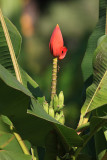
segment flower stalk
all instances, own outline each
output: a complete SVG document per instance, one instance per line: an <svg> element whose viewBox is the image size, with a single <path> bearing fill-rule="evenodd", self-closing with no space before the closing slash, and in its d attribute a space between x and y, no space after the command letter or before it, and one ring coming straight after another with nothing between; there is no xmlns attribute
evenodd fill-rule
<svg viewBox="0 0 107 160"><path fill-rule="evenodd" d="M51 93L51 100L53 100L54 96L56 93L57 77L57 68L58 58L54 58L53 61L53 65L52 76L52 80Z"/></svg>

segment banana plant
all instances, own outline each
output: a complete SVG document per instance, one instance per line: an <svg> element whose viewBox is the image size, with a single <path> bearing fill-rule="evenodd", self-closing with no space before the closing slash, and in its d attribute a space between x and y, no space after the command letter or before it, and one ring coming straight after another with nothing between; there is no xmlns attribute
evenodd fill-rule
<svg viewBox="0 0 107 160"><path fill-rule="evenodd" d="M49 49L54 58L53 59L52 82L50 99L50 102L47 102L45 97L42 93L40 89L38 84L34 81L20 65L18 62L18 58L20 53L22 39L20 34L16 28L8 18L3 16L1 8L0 11L0 159L7 160L7 159L12 160L14 159L19 160L62 160L90 160L94 159L102 160L106 159L107 155L107 93L107 8L106 1L102 0L104 1L100 1L100 16L99 21L95 29L89 39L88 48L84 57L82 65L83 76L85 81L92 75L93 78L92 83L86 90L86 97L83 105L81 109L80 118L79 122L76 129L66 126L66 120L64 114L64 109L66 105L64 101L64 94L62 90L58 95L57 90L57 78L58 74L57 72L58 68L57 61L64 59L68 49L64 46L64 42L61 31L58 24L56 26L51 37L49 45ZM90 147L90 141L94 141L94 150L96 151L96 155L90 154L92 147ZM89 61L91 62L87 63L87 58L89 55L90 51L92 51ZM88 66L91 72L86 75L86 69ZM95 44L90 45L92 41L95 41ZM40 149L41 147L44 153L44 155L42 152ZM42 153L43 155L43 159L41 157Z"/></svg>

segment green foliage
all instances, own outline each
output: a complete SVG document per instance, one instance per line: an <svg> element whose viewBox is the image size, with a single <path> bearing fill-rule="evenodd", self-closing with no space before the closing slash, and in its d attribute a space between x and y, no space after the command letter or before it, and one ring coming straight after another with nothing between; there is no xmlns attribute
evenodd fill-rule
<svg viewBox="0 0 107 160"><path fill-rule="evenodd" d="M68 127L64 125L65 119L63 111L64 109L64 95L62 91L59 94L59 96L55 95L53 99L50 103L46 102L45 97L43 96L37 83L19 66L19 70L23 83L19 83L15 76L15 72L13 68L13 62L10 55L9 51L9 47L6 40L6 33L4 36L4 31L0 22L0 86L0 159L9 160L23 160L40 160L37 151L37 147L40 146L44 148L45 154L44 159L47 160L65 159L78 160L83 160L87 159L91 160L93 155L89 155L88 149L85 150L86 154L82 150L87 146L94 135L94 137L96 156L98 160L104 160L107 155L107 113L105 108L107 104L107 37L104 33L105 29L105 12L106 4L104 0L102 3L100 1L100 19L98 23L89 40L88 47L82 65L83 76L84 80L87 80L93 72L93 81L92 85L88 87L86 95L86 99L84 104L81 110L80 122L78 127L76 130L72 128ZM6 25L8 30L17 59L20 53L21 41L21 37L19 33L12 23L6 18L5 19ZM23 142L23 145L27 145L24 147L30 151L27 156L25 152L24 153L23 147L19 142ZM20 135L20 140L18 140L16 134ZM89 119L90 114L93 116ZM94 57L93 55L94 49L95 50ZM20 141L22 137L23 141L21 141ZM85 122L90 121L87 123Z"/></svg>
<svg viewBox="0 0 107 160"><path fill-rule="evenodd" d="M45 146L45 139L48 134L51 130L56 130L58 135L58 136L62 138L63 142L68 148L69 149L73 146L77 147L82 145L83 141L81 137L77 135L76 131L75 130L62 125L57 121L46 113L43 108L41 104L39 103L40 99L40 97L38 102L34 97L38 98L39 97L38 93L40 92L38 90L36 95L36 92L34 87L38 88L38 85L27 75L25 71L23 71L20 66L20 70L23 75L22 80L24 76L24 86L17 81L16 79L8 70L1 65L0 66L0 83L2 87L0 91L0 101L2 105L0 107L0 112L5 115L8 116L15 126L20 134L23 138L29 140L32 144L36 145ZM30 110L26 111L28 110L30 104L30 100L31 100L31 105L32 111ZM60 98L60 104L62 104L61 99L63 98ZM8 65L12 65L12 62ZM5 117L4 121L7 121ZM14 29L13 32L15 32Z"/></svg>
<svg viewBox="0 0 107 160"><path fill-rule="evenodd" d="M2 65L7 69L13 73L14 73L13 66L9 50L6 40L3 29L0 21L0 64ZM5 17L5 22L9 32L12 43L16 56L17 58L19 55L21 46L21 42L22 40L20 35L15 26L6 18Z"/></svg>
<svg viewBox="0 0 107 160"><path fill-rule="evenodd" d="M107 87L106 83L107 79L107 44L106 46L107 42L107 36L106 36L99 45L95 52L94 56L93 65L94 72L93 75L93 82L92 84L87 90L86 100L81 110L81 112L82 116L80 117L84 116L89 112L93 110L106 104L107 104Z"/></svg>
<svg viewBox="0 0 107 160"><path fill-rule="evenodd" d="M12 122L16 124L15 126L20 133L25 136L25 139L30 139L33 143L43 145L45 140L42 139L46 138L43 136L46 135L48 133L51 128L51 126L44 121L38 119L38 122L36 118L35 119L27 114L27 109L29 106L30 102L30 98L33 97L29 90L27 89L17 81L15 77L10 74L4 67L0 65L0 82L2 86L0 93L1 96L0 99L2 105L0 106L0 110L2 114L9 116L9 117L12 121ZM36 134L39 135L40 138L35 139L34 137L37 137ZM34 131L34 126L38 126L35 129ZM29 136L29 129L31 133ZM27 123L24 122L28 121L27 122ZM32 129L31 127L32 125ZM38 133L37 131L38 129ZM36 140L33 140L34 139Z"/></svg>
<svg viewBox="0 0 107 160"><path fill-rule="evenodd" d="M104 160L102 159L106 156L107 152L107 149L106 138L103 130L104 126L107 126L107 116L103 116L105 117L92 117L91 122L91 133L94 132L96 132L95 137L95 141L96 155L98 159L99 160Z"/></svg>
<svg viewBox="0 0 107 160"><path fill-rule="evenodd" d="M15 160L13 159L18 160L32 160L32 157L30 156L19 153L10 151L2 150L0 152L0 159L3 160Z"/></svg>
<svg viewBox="0 0 107 160"><path fill-rule="evenodd" d="M1 160L3 159L7 160L8 159L12 160L10 159L14 159L17 158L15 159L31 160L31 156L24 155L22 149L17 140L14 134L10 128L11 128L11 125L13 125L11 121L5 116L1 115L0 118L0 158Z"/></svg>
<svg viewBox="0 0 107 160"><path fill-rule="evenodd" d="M42 106L39 104L37 106L37 102L33 99L32 98L32 102L31 109L33 110L28 110L27 112L32 115L36 117L38 117L48 121L49 122L53 123L54 124L54 128L56 128L56 130L58 133L62 138L65 144L68 145L69 149L70 148L73 146L81 146L83 142L82 138L78 136L75 130L62 125L52 117L47 114L44 110Z"/></svg>
<svg viewBox="0 0 107 160"><path fill-rule="evenodd" d="M102 160L102 159L106 153L107 149L106 141L103 130L101 130L97 132L94 137L95 137L95 143L96 153L96 157L99 159L97 160Z"/></svg>
<svg viewBox="0 0 107 160"><path fill-rule="evenodd" d="M106 10L105 6L104 2L105 4L105 0L104 1L102 0L100 1L100 5L99 8L100 6L99 18L98 22L94 30L89 38L88 43L88 44L84 58L82 62L82 69L84 81L85 81L91 76L93 72L93 68L92 64L93 54L95 50L97 47L97 42L99 38L105 34L105 19L106 15L105 14Z"/></svg>

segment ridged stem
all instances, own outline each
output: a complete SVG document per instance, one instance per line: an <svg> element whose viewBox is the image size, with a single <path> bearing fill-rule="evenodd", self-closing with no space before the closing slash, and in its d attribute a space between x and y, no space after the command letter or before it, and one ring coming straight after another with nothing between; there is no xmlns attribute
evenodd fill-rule
<svg viewBox="0 0 107 160"><path fill-rule="evenodd" d="M53 65L52 76L52 80L51 93L51 101L56 93L57 77L57 66L58 58L54 58L53 61Z"/></svg>

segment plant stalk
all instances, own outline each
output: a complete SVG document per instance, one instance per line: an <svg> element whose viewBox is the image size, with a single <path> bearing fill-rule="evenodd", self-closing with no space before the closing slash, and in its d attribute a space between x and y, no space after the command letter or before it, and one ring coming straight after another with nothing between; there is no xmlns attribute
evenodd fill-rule
<svg viewBox="0 0 107 160"><path fill-rule="evenodd" d="M57 77L57 66L58 58L54 58L53 61L53 65L52 76L52 80L51 93L51 101L56 93Z"/></svg>

